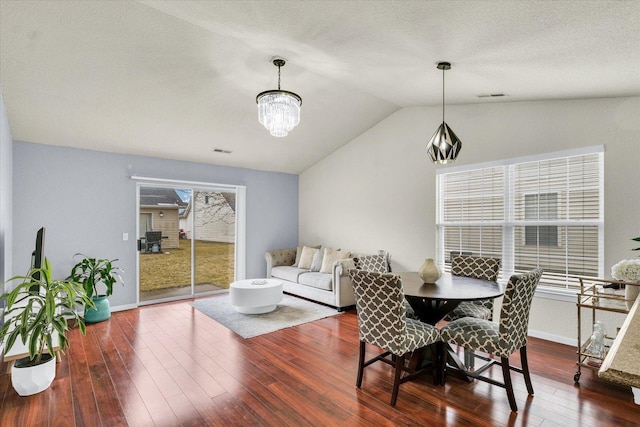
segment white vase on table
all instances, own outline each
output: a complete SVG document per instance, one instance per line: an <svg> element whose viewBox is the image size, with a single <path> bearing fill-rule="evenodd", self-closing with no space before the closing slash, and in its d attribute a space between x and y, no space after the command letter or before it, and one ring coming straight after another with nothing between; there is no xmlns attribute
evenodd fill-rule
<svg viewBox="0 0 640 427"><path fill-rule="evenodd" d="M419 275L425 283L435 283L441 276L441 271L435 262L434 258L427 258L421 266L418 271Z"/></svg>

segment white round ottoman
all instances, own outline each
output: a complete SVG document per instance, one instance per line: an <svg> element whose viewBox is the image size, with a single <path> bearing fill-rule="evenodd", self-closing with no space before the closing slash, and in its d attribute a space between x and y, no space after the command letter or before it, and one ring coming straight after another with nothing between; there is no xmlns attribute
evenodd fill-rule
<svg viewBox="0 0 640 427"><path fill-rule="evenodd" d="M230 303L238 312L246 314L258 314L270 312L274 310L283 297L283 286L281 280L271 279L248 279L234 282L230 284Z"/></svg>

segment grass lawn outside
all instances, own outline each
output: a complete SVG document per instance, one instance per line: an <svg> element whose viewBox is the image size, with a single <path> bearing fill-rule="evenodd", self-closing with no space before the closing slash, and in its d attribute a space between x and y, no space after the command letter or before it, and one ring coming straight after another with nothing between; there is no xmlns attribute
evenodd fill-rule
<svg viewBox="0 0 640 427"><path fill-rule="evenodd" d="M191 240L179 240L180 248L167 249L162 253L140 253L140 288L141 292L191 286ZM195 240L195 284L210 284L227 290L234 279L234 259L235 245L231 243L224 243Z"/></svg>

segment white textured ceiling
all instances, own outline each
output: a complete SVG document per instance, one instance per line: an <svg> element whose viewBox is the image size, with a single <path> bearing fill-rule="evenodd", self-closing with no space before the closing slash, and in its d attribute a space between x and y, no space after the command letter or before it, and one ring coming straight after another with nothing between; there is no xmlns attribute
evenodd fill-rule
<svg viewBox="0 0 640 427"><path fill-rule="evenodd" d="M441 105L442 76L434 64L445 59L454 65L446 76L447 104L627 96L640 95L640 1L145 1L0 1L0 81L14 140L294 173L300 173L401 107L421 105ZM298 93L303 99L301 124L285 138L274 138L258 124L255 94L277 86L277 69L269 62L274 54L289 59L282 71L282 88ZM477 94L507 93L506 99L480 99ZM213 153L215 147L233 151L229 155Z"/></svg>

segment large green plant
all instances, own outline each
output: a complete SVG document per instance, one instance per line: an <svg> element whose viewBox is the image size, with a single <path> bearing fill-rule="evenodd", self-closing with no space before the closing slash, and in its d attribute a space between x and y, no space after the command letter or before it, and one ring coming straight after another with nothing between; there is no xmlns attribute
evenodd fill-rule
<svg viewBox="0 0 640 427"><path fill-rule="evenodd" d="M640 242L640 237L638 237L631 239L631 240L635 241ZM633 249L631 250L638 251L640 250L640 247L636 248Z"/></svg>
<svg viewBox="0 0 640 427"><path fill-rule="evenodd" d="M110 296L113 291L113 285L119 281L123 283L120 273L123 272L120 268L114 265L117 259L110 260L104 259L91 258L79 253L73 256L83 256L82 260L73 267L69 278L74 281L81 283L84 287L86 294L91 298L94 294L98 296L97 285L102 282L106 288L105 295Z"/></svg>
<svg viewBox="0 0 640 427"><path fill-rule="evenodd" d="M81 284L68 279L62 280L53 280L50 262L45 258L44 267L36 269L32 269L27 276L16 276L8 280L6 284L17 281L22 281L15 288L4 294L0 298L6 301L5 322L0 332L0 339L6 339L5 346L5 352L10 350L18 338L27 346L32 366L41 363L42 356L46 352L53 354L53 334L58 334L60 351L64 352L69 346L69 342L66 336L70 320L75 320L82 334L86 333L85 322L74 309L78 306L84 306L94 307L92 300L88 298Z"/></svg>

